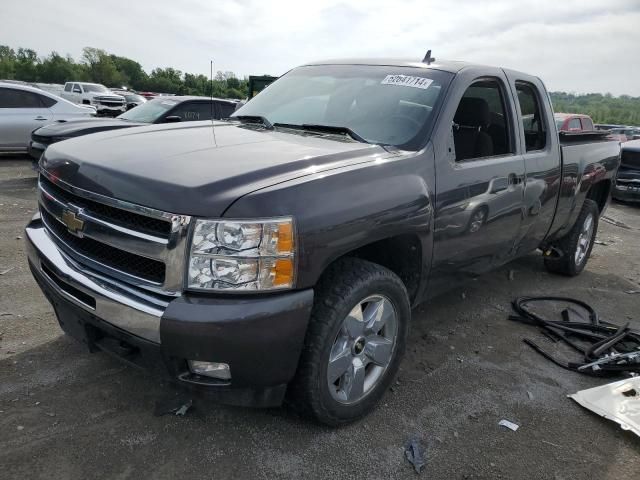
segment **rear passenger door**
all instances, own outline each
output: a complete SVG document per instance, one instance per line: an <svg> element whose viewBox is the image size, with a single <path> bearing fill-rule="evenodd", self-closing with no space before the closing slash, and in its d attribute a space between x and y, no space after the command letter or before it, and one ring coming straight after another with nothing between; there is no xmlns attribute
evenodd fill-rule
<svg viewBox="0 0 640 480"><path fill-rule="evenodd" d="M521 118L532 118L532 122L519 122L518 128L523 150L526 173L523 212L523 219L519 235L518 248L522 254L538 248L547 234L556 212L556 203L561 184L561 160L557 133L554 127L553 111L544 86L538 78L516 73L509 73L511 88L518 100L516 106ZM575 117L576 122L580 125L580 120ZM569 123L570 131L573 126Z"/></svg>
<svg viewBox="0 0 640 480"><path fill-rule="evenodd" d="M523 192L524 162L519 150L518 137L514 128L515 108L506 77L501 69L482 70L483 74L474 68L459 73L450 88L434 139L436 182L434 249L430 288L435 290L486 271L513 258L515 241L520 227Z"/></svg>
<svg viewBox="0 0 640 480"><path fill-rule="evenodd" d="M51 111L45 107L38 94L29 91L7 87L1 87L0 92L0 149L7 151L21 151L27 148L31 133L35 129L48 123L52 118Z"/></svg>

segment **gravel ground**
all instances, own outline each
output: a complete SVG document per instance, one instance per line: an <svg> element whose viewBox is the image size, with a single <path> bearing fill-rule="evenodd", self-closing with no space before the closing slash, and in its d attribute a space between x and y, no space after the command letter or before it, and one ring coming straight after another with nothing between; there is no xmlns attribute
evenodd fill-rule
<svg viewBox="0 0 640 480"><path fill-rule="evenodd" d="M507 321L510 300L519 295L560 294L588 300L605 319L640 326L640 294L624 293L640 289L640 208L613 203L606 213L591 260L582 276L572 279L546 274L540 256L534 253L416 309L407 353L398 380L374 413L354 425L335 430L312 425L285 409L251 410L197 402L185 417L153 417L155 401L170 394L167 386L102 354L90 354L61 333L52 310L29 273L24 254L22 229L36 208L34 174L27 159L0 158L0 405L0 477L4 479L169 478L417 478L403 456L403 444L416 435L425 448L426 466L422 478L637 479L640 468L640 438L577 405L565 395L606 382L562 370L537 355L520 341L525 335L546 342L533 328ZM503 417L521 425L516 433L497 425Z"/></svg>

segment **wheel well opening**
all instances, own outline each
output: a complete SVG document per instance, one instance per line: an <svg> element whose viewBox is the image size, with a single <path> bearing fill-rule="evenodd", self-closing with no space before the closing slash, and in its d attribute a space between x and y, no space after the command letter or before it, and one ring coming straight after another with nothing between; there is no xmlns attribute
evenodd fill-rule
<svg viewBox="0 0 640 480"><path fill-rule="evenodd" d="M415 235L408 234L406 235L401 235L378 241L359 248L349 253L345 256L363 259L384 266L398 275L403 282L407 290L411 302L413 302L417 294L421 276L422 262L422 257L421 244L419 238Z"/></svg>
<svg viewBox="0 0 640 480"><path fill-rule="evenodd" d="M607 202L609 196L611 183L609 180L603 180L593 185L589 190L586 198L590 199L596 202L599 208L599 212L602 212Z"/></svg>

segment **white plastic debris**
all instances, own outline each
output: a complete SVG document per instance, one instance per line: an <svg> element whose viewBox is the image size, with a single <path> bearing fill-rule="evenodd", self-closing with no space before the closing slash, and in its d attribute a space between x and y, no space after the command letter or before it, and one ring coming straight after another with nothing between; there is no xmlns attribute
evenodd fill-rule
<svg viewBox="0 0 640 480"><path fill-rule="evenodd" d="M516 431L518 430L519 426L519 425L505 419L502 419L498 424L498 425L503 426L515 432Z"/></svg>
<svg viewBox="0 0 640 480"><path fill-rule="evenodd" d="M623 430L630 430L640 437L640 376L580 391L569 396L582 406L610 420L617 422Z"/></svg>

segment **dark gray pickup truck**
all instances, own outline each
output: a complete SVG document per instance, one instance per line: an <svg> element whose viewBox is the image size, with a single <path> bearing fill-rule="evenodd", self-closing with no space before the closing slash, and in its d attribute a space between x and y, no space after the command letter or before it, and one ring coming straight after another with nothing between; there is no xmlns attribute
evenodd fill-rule
<svg viewBox="0 0 640 480"><path fill-rule="evenodd" d="M455 62L368 60L315 62L289 71L225 121L139 127L73 139L49 147L39 162L39 212L26 228L27 251L33 275L52 304L63 330L95 351L108 351L222 402L251 406L276 406L286 400L309 417L332 426L350 422L371 410L392 382L404 352L413 306L444 290L539 248L550 271L571 276L580 273L587 261L620 159L620 145L595 133L558 135L546 88L537 77L503 69Z"/></svg>

